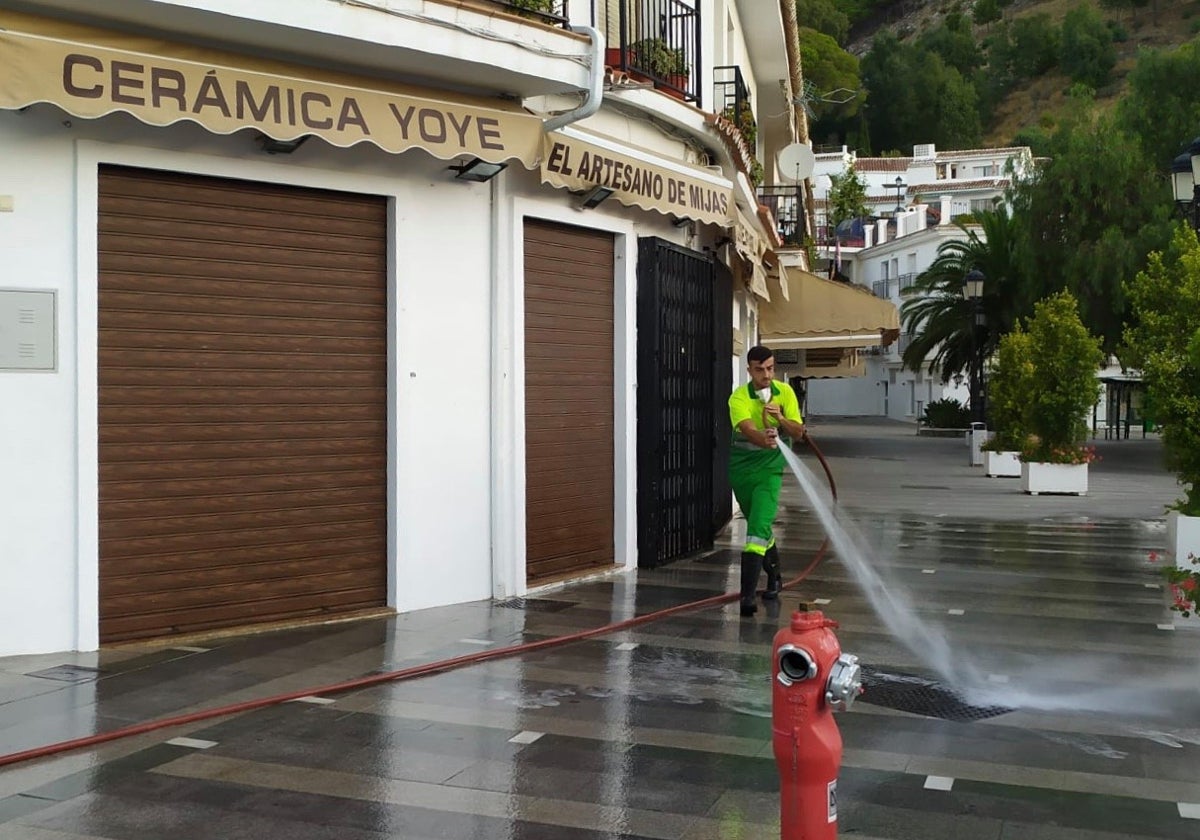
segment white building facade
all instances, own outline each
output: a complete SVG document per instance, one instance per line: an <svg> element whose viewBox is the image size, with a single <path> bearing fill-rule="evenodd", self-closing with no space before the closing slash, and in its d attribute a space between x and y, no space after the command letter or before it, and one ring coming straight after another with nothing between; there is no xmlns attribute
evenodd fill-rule
<svg viewBox="0 0 1200 840"><path fill-rule="evenodd" d="M653 348L639 342L639 305L676 275L702 299L704 334L730 355L754 338L768 271L780 276L776 227L747 178L754 158L768 162L795 137L787 43L797 35L787 3L694 0L687 34L625 31L590 3L552 3L544 16L521 16L509 3L178 0L49 1L0 3L0 472L7 476L0 524L0 657L275 623L333 620L525 594L563 580L636 568L662 513L645 485L638 397L656 390ZM652 33L677 42L687 71L673 76L604 50L646 41ZM757 117L754 141L722 116L731 77ZM727 397L708 366L678 374L708 379L715 406Z"/></svg>
<svg viewBox="0 0 1200 840"><path fill-rule="evenodd" d="M944 242L966 238L956 220L981 236L981 228L970 223L970 214L999 207L1012 180L1027 175L1034 163L1028 147L1001 148L940 152L931 144L916 146L912 158L859 158L851 150L817 154L814 182L818 223L817 255L836 265L841 276L899 307L916 278L932 263ZM928 403L947 398L966 404L969 398L969 385L961 380L943 384L940 371L926 367L917 373L902 367L901 357L912 337L901 332L897 342L864 351L863 376L814 379L808 386L808 410L815 415L879 416L911 421L919 419ZM865 185L870 220L834 235L826 220L829 176L844 174L851 165Z"/></svg>

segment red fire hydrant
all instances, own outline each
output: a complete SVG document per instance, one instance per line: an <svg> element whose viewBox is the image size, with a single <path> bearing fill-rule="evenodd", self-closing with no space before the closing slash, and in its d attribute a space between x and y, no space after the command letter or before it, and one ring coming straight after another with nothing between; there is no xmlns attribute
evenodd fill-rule
<svg viewBox="0 0 1200 840"><path fill-rule="evenodd" d="M790 625L780 630L774 638L772 727L774 752L781 780L781 840L830 840L837 837L837 779L842 757L842 740L832 712L847 709L861 692L861 672L857 657L841 653L840 645L832 630L838 624L817 611L804 607L793 613Z"/></svg>

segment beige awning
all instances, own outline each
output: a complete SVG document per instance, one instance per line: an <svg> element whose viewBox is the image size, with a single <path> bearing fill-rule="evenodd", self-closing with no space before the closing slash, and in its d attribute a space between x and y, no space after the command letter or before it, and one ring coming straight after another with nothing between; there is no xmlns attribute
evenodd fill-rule
<svg viewBox="0 0 1200 840"><path fill-rule="evenodd" d="M135 36L11 12L0 12L0 109L18 109L36 103L50 103L79 118L96 118L123 111L150 125L165 126L188 119L219 135L252 128L275 140L292 140L309 134L341 148L367 141L393 154L418 147L443 160L469 155L494 163L516 159L531 168L537 165L543 132L540 119L500 100L464 97L306 67Z"/></svg>
<svg viewBox="0 0 1200 840"><path fill-rule="evenodd" d="M540 178L547 185L583 192L600 186L611 190L613 198L626 205L725 227L733 224L735 211L732 182L706 170L678 162L602 137L567 128L545 135Z"/></svg>
<svg viewBox="0 0 1200 840"><path fill-rule="evenodd" d="M805 350L805 360L797 375L807 378L851 378L865 376L865 364L859 349L855 348L826 348Z"/></svg>
<svg viewBox="0 0 1200 840"><path fill-rule="evenodd" d="M778 295L768 304L760 305L760 331L762 343L774 349L858 348L889 344L899 335L899 314L896 305L877 297L861 287L828 280L795 267L787 269L790 298Z"/></svg>

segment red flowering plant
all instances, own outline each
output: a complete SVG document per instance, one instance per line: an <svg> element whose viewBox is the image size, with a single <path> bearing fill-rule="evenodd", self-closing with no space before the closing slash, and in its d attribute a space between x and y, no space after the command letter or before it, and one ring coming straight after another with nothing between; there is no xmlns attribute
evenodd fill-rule
<svg viewBox="0 0 1200 840"><path fill-rule="evenodd" d="M1173 602L1171 609L1180 612L1185 618L1196 611L1200 600L1200 560L1193 554L1189 554L1187 560L1196 570L1184 568L1180 566L1168 567L1163 568L1163 575L1167 579Z"/></svg>
<svg viewBox="0 0 1200 840"><path fill-rule="evenodd" d="M1161 570L1163 577L1167 580L1172 601L1171 609L1181 613L1185 618L1196 612L1200 606L1200 559L1194 554L1188 554L1187 563L1196 568L1192 570L1181 566L1166 566ZM1150 562L1157 562L1159 558L1158 552L1150 552L1149 557Z"/></svg>
<svg viewBox="0 0 1200 840"><path fill-rule="evenodd" d="M1032 462L1075 465L1080 464L1088 464L1101 460L1101 456L1097 454L1095 446L1091 445L1065 444L1061 443L1053 444L1047 443L1035 435L1028 438L1021 450L1021 461Z"/></svg>

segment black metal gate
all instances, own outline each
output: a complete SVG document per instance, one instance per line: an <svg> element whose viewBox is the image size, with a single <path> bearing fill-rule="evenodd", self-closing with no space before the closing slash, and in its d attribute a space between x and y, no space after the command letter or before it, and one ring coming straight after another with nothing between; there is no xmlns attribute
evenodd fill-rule
<svg viewBox="0 0 1200 840"><path fill-rule="evenodd" d="M650 568L710 546L714 535L732 515L726 467L729 434L726 404L732 378L732 287L728 271L711 257L650 237L639 239L638 290L638 565Z"/></svg>

